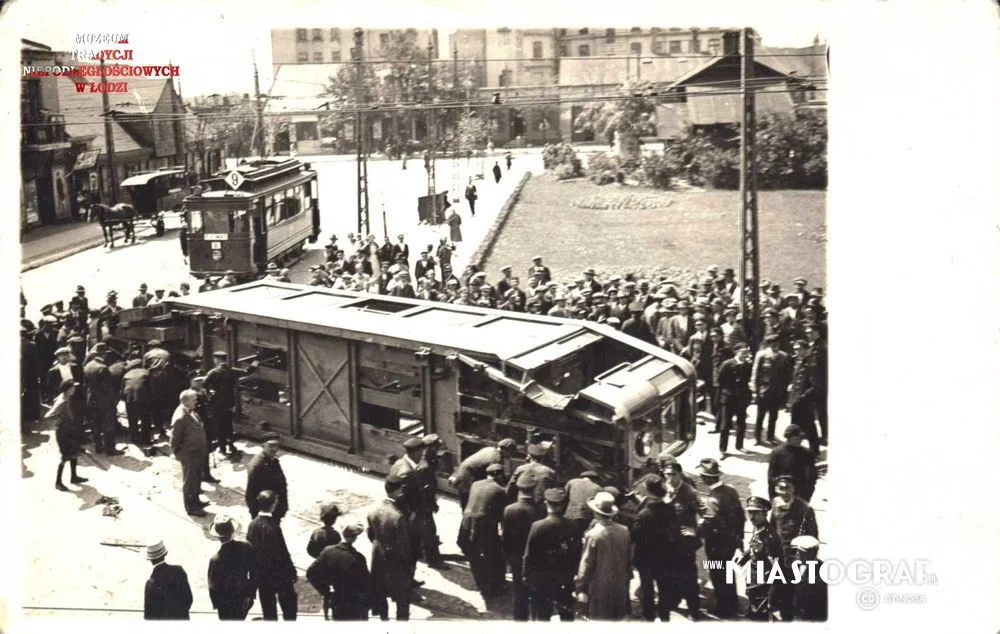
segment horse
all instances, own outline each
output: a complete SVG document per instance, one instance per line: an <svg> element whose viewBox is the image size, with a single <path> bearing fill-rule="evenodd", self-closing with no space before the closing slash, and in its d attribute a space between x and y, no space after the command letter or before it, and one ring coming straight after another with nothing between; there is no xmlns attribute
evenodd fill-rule
<svg viewBox="0 0 1000 634"><path fill-rule="evenodd" d="M93 210L101 226L105 247L114 247L114 233L116 226L121 225L126 243L135 243L135 226L136 211L132 205L124 203L117 204L112 207L98 203L93 204Z"/></svg>

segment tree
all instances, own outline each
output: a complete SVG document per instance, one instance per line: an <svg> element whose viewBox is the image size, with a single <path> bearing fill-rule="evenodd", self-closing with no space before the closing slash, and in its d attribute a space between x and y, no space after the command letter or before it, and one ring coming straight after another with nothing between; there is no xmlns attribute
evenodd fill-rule
<svg viewBox="0 0 1000 634"><path fill-rule="evenodd" d="M227 112L213 112L200 115L198 119L198 132L199 138L204 140L225 139L226 147L228 156L249 156L255 152L254 143L254 136L257 119L254 103L250 101L244 101L230 107Z"/></svg>
<svg viewBox="0 0 1000 634"><path fill-rule="evenodd" d="M474 110L469 110L459 115L456 127L456 136L457 148L460 152L475 151L482 149L486 145L490 131L488 120Z"/></svg>
<svg viewBox="0 0 1000 634"><path fill-rule="evenodd" d="M574 123L578 132L590 130L597 136L602 136L615 145L616 153L623 164L637 163L640 155L640 138L652 133L656 101L654 97L645 96L653 93L653 86L648 82L631 80L622 84L616 91L618 96L611 100L586 104Z"/></svg>

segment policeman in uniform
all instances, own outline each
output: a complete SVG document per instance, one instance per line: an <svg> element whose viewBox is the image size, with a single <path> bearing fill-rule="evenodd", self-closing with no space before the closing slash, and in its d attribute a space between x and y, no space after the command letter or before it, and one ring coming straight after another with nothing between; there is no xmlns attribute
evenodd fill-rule
<svg viewBox="0 0 1000 634"><path fill-rule="evenodd" d="M802 499L808 502L812 496L817 478L814 455L801 445L806 436L797 425L791 424L784 430L785 443L775 448L769 457L768 476L769 490L772 497L776 495L775 488L778 477L784 475L791 476L797 493Z"/></svg>
<svg viewBox="0 0 1000 634"><path fill-rule="evenodd" d="M507 483L506 489L509 502L516 499L516 480L523 473L530 473L535 476L536 481L535 498L535 503L540 505L544 498L544 491L556 486L556 472L544 462L548 454L548 450L540 444L529 444L528 449L528 461L516 469Z"/></svg>
<svg viewBox="0 0 1000 634"><path fill-rule="evenodd" d="M215 367L207 373L204 384L209 396L209 408L216 425L216 429L218 434L217 447L220 452L234 456L239 454L234 444L233 419L235 414L236 402L236 386L239 373L228 364L228 355L223 351L215 351L213 355L215 362Z"/></svg>
<svg viewBox="0 0 1000 634"><path fill-rule="evenodd" d="M574 577L576 573L582 548L573 523L563 517L566 504L566 494L562 488L550 488L543 493L548 516L531 524L526 544L523 559L523 571L525 584L528 588L531 607L531 620L549 622L554 610L558 611L561 621L572 621L574 617L574 607L572 594Z"/></svg>
<svg viewBox="0 0 1000 634"><path fill-rule="evenodd" d="M464 510L457 543L467 557L477 586L484 597L493 597L503 592L503 580L505 572L501 540L498 531L506 503L506 496L503 488L498 481L503 475L503 466L495 463L486 468L487 478L474 483L470 490L468 502Z"/></svg>
<svg viewBox="0 0 1000 634"><path fill-rule="evenodd" d="M758 563L762 563L765 574L763 580L755 574L751 575L746 591L748 601L747 618L752 621L769 621L771 614L772 587L765 581L775 562L782 560L781 545L767 521L766 515L772 506L765 498L749 497L746 508L754 528L744 551L735 555L736 565L743 566L749 564L750 570L756 572Z"/></svg>
<svg viewBox="0 0 1000 634"><path fill-rule="evenodd" d="M280 439L279 435L275 432L265 430L263 437L263 445L262 452L253 457L247 469L248 477L246 489L246 501L251 517L256 518L259 511L257 496L264 491L272 491L277 497L277 501L272 513L275 519L279 521L287 514L288 506L287 482L278 458Z"/></svg>
<svg viewBox="0 0 1000 634"><path fill-rule="evenodd" d="M767 417L767 440L773 443L775 439L775 427L779 409L786 399L791 370L791 358L780 350L780 339L778 335L772 334L764 338L765 347L756 354L751 375L751 385L756 404L755 442L760 445L764 437L762 432L766 414Z"/></svg>
<svg viewBox="0 0 1000 634"><path fill-rule="evenodd" d="M524 581L523 558L528 537L532 524L543 517L533 500L536 483L534 476L529 473L522 473L516 482L518 493L518 500L504 509L501 523L503 551L512 575L513 617L515 621L527 621L529 616L529 606L528 591Z"/></svg>
<svg viewBox="0 0 1000 634"><path fill-rule="evenodd" d="M406 454L394 462L390 469L389 475L399 479L402 484L402 494L398 501L399 509L405 516L408 530L412 557L412 564L414 568L422 553L422 546L421 542L422 532L418 523L418 518L424 510L426 501L417 471L424 445L422 440L417 438L409 438L402 444Z"/></svg>
<svg viewBox="0 0 1000 634"><path fill-rule="evenodd" d="M776 487L777 496L772 500L770 523L775 536L780 540L782 549L781 562L786 581L793 579L791 565L795 558L795 554L791 544L794 539L803 535L809 535L818 538L818 528L814 511L806 502L796 495L794 481L791 476L782 475L777 478ZM793 600L796 587L789 583L776 585L774 592L775 606L780 613L782 620L789 621L793 619Z"/></svg>

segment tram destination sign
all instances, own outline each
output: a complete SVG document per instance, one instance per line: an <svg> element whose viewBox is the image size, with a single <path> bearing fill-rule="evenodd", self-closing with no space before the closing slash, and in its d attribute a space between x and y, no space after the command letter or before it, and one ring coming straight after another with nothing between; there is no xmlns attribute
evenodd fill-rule
<svg viewBox="0 0 1000 634"><path fill-rule="evenodd" d="M239 171L235 170L231 170L225 177L226 183L234 190L238 190L245 180L243 176Z"/></svg>

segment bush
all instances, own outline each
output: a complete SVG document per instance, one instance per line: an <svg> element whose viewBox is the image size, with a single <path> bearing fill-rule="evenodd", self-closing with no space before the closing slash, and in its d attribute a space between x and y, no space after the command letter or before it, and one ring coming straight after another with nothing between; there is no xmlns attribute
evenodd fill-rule
<svg viewBox="0 0 1000 634"><path fill-rule="evenodd" d="M642 185L660 189L668 189L675 171L674 164L665 154L652 154L644 156L636 174L639 181Z"/></svg>
<svg viewBox="0 0 1000 634"><path fill-rule="evenodd" d="M546 170L555 170L560 166L568 166L572 172L572 176L583 176L582 162L577 156L575 149L571 144L567 143L545 145L542 152L543 165Z"/></svg>
<svg viewBox="0 0 1000 634"><path fill-rule="evenodd" d="M602 185L615 182L621 167L616 156L608 153L591 154L588 160L587 170L590 175L590 179L597 185Z"/></svg>
<svg viewBox="0 0 1000 634"><path fill-rule="evenodd" d="M571 165L564 165L566 164L555 167L554 174L557 180L565 180L573 178L578 175Z"/></svg>
<svg viewBox="0 0 1000 634"><path fill-rule="evenodd" d="M591 171L590 180L598 185L604 185L616 182L616 176L617 172L614 170L607 169L597 172Z"/></svg>

